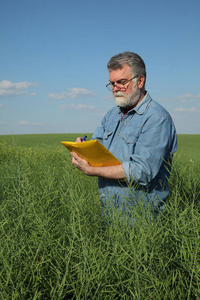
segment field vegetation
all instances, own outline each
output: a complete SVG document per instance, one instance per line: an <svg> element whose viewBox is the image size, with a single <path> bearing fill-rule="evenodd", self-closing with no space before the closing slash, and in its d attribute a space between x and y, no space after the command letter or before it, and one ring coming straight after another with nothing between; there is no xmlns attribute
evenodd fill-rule
<svg viewBox="0 0 200 300"><path fill-rule="evenodd" d="M171 176L169 181L171 190L164 213L156 218L150 218L151 211L144 211L134 207L131 213L135 220L131 222L130 218L125 216L111 207L110 223L103 222L100 216L100 209L97 182L97 178L87 177L72 166L70 153L59 142L63 140L74 140L79 134L56 134L46 135L0 136L0 282L0 299L4 300L17 299L21 300L52 299L145 299L161 300L182 299L200 299L200 158L199 154L200 144L200 135L178 135L178 151L175 156ZM88 139L92 136L88 133Z"/></svg>

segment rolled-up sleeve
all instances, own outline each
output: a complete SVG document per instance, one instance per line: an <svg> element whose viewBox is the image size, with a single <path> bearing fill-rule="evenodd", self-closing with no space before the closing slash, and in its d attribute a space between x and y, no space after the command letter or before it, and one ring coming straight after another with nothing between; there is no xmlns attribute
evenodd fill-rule
<svg viewBox="0 0 200 300"><path fill-rule="evenodd" d="M165 116L154 115L149 118L145 124L137 141L135 146L134 153L130 155L129 161L123 161L123 168L128 181L132 180L137 182L141 185L148 185L157 175L163 163L168 159L169 155L174 153L176 150L176 146L177 145L173 144L175 133L174 128L171 117Z"/></svg>

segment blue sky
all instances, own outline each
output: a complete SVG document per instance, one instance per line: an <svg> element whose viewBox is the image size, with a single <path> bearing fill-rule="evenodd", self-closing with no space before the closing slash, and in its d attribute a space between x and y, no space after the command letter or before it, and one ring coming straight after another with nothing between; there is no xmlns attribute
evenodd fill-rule
<svg viewBox="0 0 200 300"><path fill-rule="evenodd" d="M111 56L124 51L130 51L138 53L145 60L147 71L147 80L146 87L152 98L162 104L171 114L179 134L200 134L200 20L199 16L200 6L200 0L172 0L114 1L76 0L72 1L64 0L7 0L0 3L0 130L0 134L64 133L76 133L93 132L107 111L115 105L112 95L105 87L108 82L108 73L106 65Z"/></svg>

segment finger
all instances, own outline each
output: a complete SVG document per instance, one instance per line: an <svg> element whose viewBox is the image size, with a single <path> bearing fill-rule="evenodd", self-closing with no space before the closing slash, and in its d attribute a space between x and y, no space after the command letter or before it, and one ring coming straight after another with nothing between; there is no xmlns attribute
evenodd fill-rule
<svg viewBox="0 0 200 300"><path fill-rule="evenodd" d="M77 137L77 138L75 142L77 143L81 143L83 139L82 137Z"/></svg>
<svg viewBox="0 0 200 300"><path fill-rule="evenodd" d="M75 164L76 160L73 156L72 159L72 164Z"/></svg>
<svg viewBox="0 0 200 300"><path fill-rule="evenodd" d="M70 152L71 156L76 160L80 157L74 152Z"/></svg>

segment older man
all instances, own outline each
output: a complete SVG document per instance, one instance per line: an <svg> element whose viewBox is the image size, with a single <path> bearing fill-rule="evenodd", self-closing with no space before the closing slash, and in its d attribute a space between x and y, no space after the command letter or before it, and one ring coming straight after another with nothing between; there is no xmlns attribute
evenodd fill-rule
<svg viewBox="0 0 200 300"><path fill-rule="evenodd" d="M74 153L71 153L72 157L72 163L88 176L99 176L99 190L102 202L112 198L116 205L120 207L121 203L129 199L129 202L135 202L136 199L143 199L144 203L152 203L155 209L162 207L169 192L168 180L172 162L172 157L177 148L177 144L176 131L170 114L159 104L153 100L145 89L146 73L145 63L139 55L131 52L126 52L113 56L109 61L107 66L109 73L109 82L106 87L112 92L117 106L111 109L103 118L101 126L96 129L93 135L93 139L97 139L114 155L123 163L117 166L93 167ZM82 138L78 137L76 142L81 142Z"/></svg>

